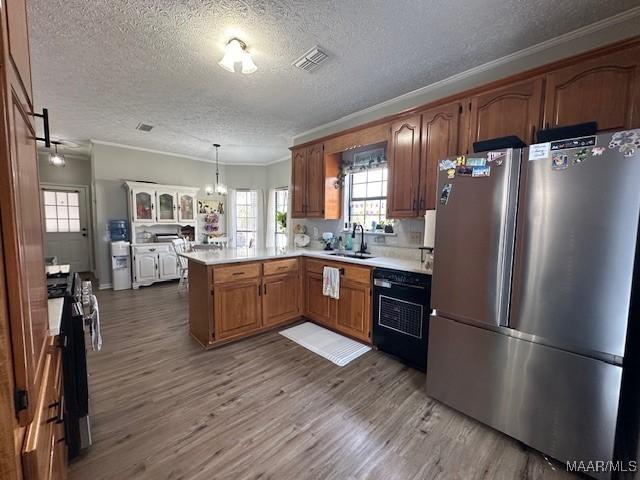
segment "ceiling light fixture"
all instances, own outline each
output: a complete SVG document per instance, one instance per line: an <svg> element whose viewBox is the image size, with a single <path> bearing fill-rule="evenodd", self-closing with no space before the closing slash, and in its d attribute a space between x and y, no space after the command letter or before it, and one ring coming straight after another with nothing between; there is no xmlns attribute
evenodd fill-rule
<svg viewBox="0 0 640 480"><path fill-rule="evenodd" d="M59 142L52 142L54 145L54 152L50 152L48 161L49 165L56 167L63 167L66 165L66 161L64 155L60 154L57 149Z"/></svg>
<svg viewBox="0 0 640 480"><path fill-rule="evenodd" d="M225 53L223 58L218 64L224 69L233 73L239 71L244 74L249 74L254 73L257 69L257 67L253 61L245 43L236 38L232 38L227 44L225 48ZM236 69L238 64L240 64L239 70Z"/></svg>
<svg viewBox="0 0 640 480"><path fill-rule="evenodd" d="M219 195L227 195L227 188L224 184L219 182L219 155L218 150L221 144L213 144L216 150L216 179L215 186L212 192L210 193L209 192L207 187L207 194L217 193Z"/></svg>

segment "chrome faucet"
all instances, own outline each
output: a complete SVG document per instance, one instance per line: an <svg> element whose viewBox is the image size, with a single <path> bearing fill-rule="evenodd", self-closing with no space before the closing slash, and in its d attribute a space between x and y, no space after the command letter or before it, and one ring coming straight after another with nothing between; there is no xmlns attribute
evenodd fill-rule
<svg viewBox="0 0 640 480"><path fill-rule="evenodd" d="M364 240L364 228L361 224L355 223L353 229L351 236L351 237L355 239L356 235L357 228L360 227L361 233L361 240L360 247L357 253L361 254L370 254L367 250L367 245Z"/></svg>

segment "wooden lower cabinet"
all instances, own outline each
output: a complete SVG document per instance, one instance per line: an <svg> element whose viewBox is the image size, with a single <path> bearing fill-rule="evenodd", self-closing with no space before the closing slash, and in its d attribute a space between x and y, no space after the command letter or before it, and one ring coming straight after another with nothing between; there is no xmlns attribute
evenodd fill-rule
<svg viewBox="0 0 640 480"><path fill-rule="evenodd" d="M329 262L308 258L305 262L304 286L305 290L305 301L304 316L321 325L367 343L371 342L370 336L372 323L371 312L371 271L369 267L357 266L349 263ZM333 299L323 295L322 290L323 283L322 270L326 266L332 266L341 269L339 300Z"/></svg>
<svg viewBox="0 0 640 480"><path fill-rule="evenodd" d="M347 280L341 280L340 289L340 297L337 303L336 323L335 328L339 331L348 335L370 343L371 331L371 289L370 285L361 284Z"/></svg>
<svg viewBox="0 0 640 480"><path fill-rule="evenodd" d="M231 282L216 285L214 289L214 328L216 339L224 339L248 333L260 328L262 323L261 312L261 293L262 287L260 279Z"/></svg>
<svg viewBox="0 0 640 480"><path fill-rule="evenodd" d="M305 301L304 316L320 324L331 328L335 328L335 301L323 295L323 279L322 274L307 271L305 274Z"/></svg>
<svg viewBox="0 0 640 480"><path fill-rule="evenodd" d="M269 276L263 277L262 306L262 326L273 326L289 320L298 316L300 311L299 302L299 276L297 271L286 274Z"/></svg>

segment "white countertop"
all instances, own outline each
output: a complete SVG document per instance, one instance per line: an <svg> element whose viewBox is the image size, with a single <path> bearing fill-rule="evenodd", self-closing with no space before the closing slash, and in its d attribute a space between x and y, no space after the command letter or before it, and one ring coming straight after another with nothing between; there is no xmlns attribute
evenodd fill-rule
<svg viewBox="0 0 640 480"><path fill-rule="evenodd" d="M64 296L59 298L53 298L48 300L48 318L49 334L54 336L60 334L60 328L63 310L64 302Z"/></svg>
<svg viewBox="0 0 640 480"><path fill-rule="evenodd" d="M379 256L375 256L371 258L357 259L334 255L323 250L303 249L289 249L285 250L272 248L267 249L249 248L236 249L230 248L215 250L202 250L181 254L185 258L200 264L211 265L249 261L254 261L303 256L356 264L418 273L431 274L431 271L426 270L420 261L416 260Z"/></svg>

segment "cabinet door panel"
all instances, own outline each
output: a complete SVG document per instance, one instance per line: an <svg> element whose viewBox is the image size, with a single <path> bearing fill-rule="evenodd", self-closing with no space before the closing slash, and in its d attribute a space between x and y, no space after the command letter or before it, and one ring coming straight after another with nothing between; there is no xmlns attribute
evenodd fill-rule
<svg viewBox="0 0 640 480"><path fill-rule="evenodd" d="M132 204L133 212L132 212L134 221L155 222L155 192L151 190L142 190L132 189Z"/></svg>
<svg viewBox="0 0 640 480"><path fill-rule="evenodd" d="M305 216L306 194L306 149L302 149L294 150L292 153L292 218L302 218Z"/></svg>
<svg viewBox="0 0 640 480"><path fill-rule="evenodd" d="M8 298L9 302L13 365L16 391L23 391L27 393L28 407L18 412L20 424L27 425L33 417L36 394L36 371L47 333L47 296L44 271L43 235L36 148L31 121L21 102L12 92L8 98L10 111L6 116L9 120L9 143L0 162L1 169L0 182L0 200L2 204L2 235L6 275L9 283Z"/></svg>
<svg viewBox="0 0 640 480"><path fill-rule="evenodd" d="M305 216L308 218L321 218L324 214L324 191L325 187L324 170L324 164L323 147L321 143L308 148L307 155L307 190L306 209Z"/></svg>
<svg viewBox="0 0 640 480"><path fill-rule="evenodd" d="M32 92L30 62L30 56L28 36L28 26L25 0L5 0L5 6L6 20L8 29L9 51L9 55L13 61L22 85L21 86L28 99L29 104L31 104Z"/></svg>
<svg viewBox="0 0 640 480"><path fill-rule="evenodd" d="M322 275L308 272L305 276L305 316L322 324L331 327L335 327L335 308L334 301L330 298L323 295L322 290L323 282Z"/></svg>
<svg viewBox="0 0 640 480"><path fill-rule="evenodd" d="M388 150L389 171L388 192L388 217L393 218L418 216L418 192L420 173L420 114L395 122L391 126L391 133L390 146Z"/></svg>
<svg viewBox="0 0 640 480"><path fill-rule="evenodd" d="M540 126L541 122L542 98L542 77L531 80L511 85L487 92L471 97L469 151L472 151L473 142L511 135L516 135L526 143L533 143L535 132Z"/></svg>
<svg viewBox="0 0 640 480"><path fill-rule="evenodd" d="M177 257L175 254L169 253L161 253L158 258L159 272L159 277L163 279L168 278L174 278L178 276Z"/></svg>
<svg viewBox="0 0 640 480"><path fill-rule="evenodd" d="M640 47L630 49L576 64L550 73L546 76L545 113L545 127L563 126L592 121L597 121L599 131L640 128Z"/></svg>
<svg viewBox="0 0 640 480"><path fill-rule="evenodd" d="M348 335L368 342L370 339L371 319L370 308L370 287L357 284L346 281L341 281L340 290L340 297L337 303L337 310L336 329Z"/></svg>
<svg viewBox="0 0 640 480"><path fill-rule="evenodd" d="M194 194L186 193L178 193L178 219L180 223L194 222L196 218L196 197Z"/></svg>
<svg viewBox="0 0 640 480"><path fill-rule="evenodd" d="M136 266L136 282L142 282L156 279L158 275L157 255L153 253L144 253L142 254L136 254L135 260Z"/></svg>
<svg viewBox="0 0 640 480"><path fill-rule="evenodd" d="M177 221L177 205L176 194L175 192L161 191L156 191L157 199L156 201L157 209L156 217L158 222L165 222L169 223Z"/></svg>
<svg viewBox="0 0 640 480"><path fill-rule="evenodd" d="M298 302L299 300L298 289L299 285L297 273L266 277L264 279L262 300L263 306L263 326L274 325L289 320L298 316L299 312Z"/></svg>
<svg viewBox="0 0 640 480"><path fill-rule="evenodd" d="M420 215L424 215L425 210L435 210L438 165L439 161L458 152L458 146L459 124L462 107L460 103L455 103L446 105L425 111L422 115L422 127L421 131L422 143L420 177Z"/></svg>
<svg viewBox="0 0 640 480"><path fill-rule="evenodd" d="M260 279L247 282L238 282L216 285L214 289L214 312L216 338L221 339L236 336L260 328L261 324L260 291L261 287Z"/></svg>

